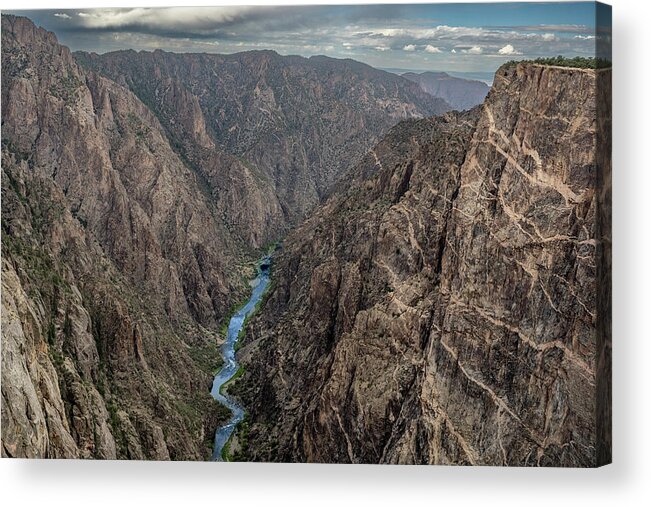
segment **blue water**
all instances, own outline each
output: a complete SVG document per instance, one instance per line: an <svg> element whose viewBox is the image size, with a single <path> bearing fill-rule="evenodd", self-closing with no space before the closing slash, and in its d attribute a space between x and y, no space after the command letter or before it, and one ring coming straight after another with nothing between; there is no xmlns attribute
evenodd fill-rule
<svg viewBox="0 0 651 507"><path fill-rule="evenodd" d="M256 305L263 295L270 279L269 274L271 261L270 256L265 256L260 262L258 274L251 283L252 289L252 295L245 305L238 310L232 317L229 323L226 339L220 349L224 364L222 368L217 374L214 379L211 391L213 398L230 409L232 414L228 422L216 430L214 441L213 461L222 461L222 449L231 436L238 423L243 420L245 412L243 407L233 398L220 392L220 388L234 376L239 369L239 365L235 357L235 346L246 317L254 311Z"/></svg>

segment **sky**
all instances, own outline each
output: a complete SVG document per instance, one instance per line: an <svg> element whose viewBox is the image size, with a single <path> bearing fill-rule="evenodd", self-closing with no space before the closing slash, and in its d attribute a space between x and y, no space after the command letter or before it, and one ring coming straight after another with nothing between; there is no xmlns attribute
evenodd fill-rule
<svg viewBox="0 0 651 507"><path fill-rule="evenodd" d="M101 53L122 49L149 50L160 49L177 52L231 53L248 50L271 49L283 55L292 54L307 56L321 54L337 58L352 58L379 68L414 70L441 70L474 73L494 72L506 60L535 58L542 56L595 56L595 4L591 2L558 2L554 3L517 3L315 6L249 6L133 8L10 11L14 14L25 15L41 26L56 33L60 42L74 49ZM600 18L599 40L610 39L610 12Z"/></svg>

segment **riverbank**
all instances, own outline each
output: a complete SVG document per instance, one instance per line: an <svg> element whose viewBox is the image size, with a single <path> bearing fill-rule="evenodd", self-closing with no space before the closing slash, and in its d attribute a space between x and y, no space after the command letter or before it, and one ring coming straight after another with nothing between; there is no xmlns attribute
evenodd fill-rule
<svg viewBox="0 0 651 507"><path fill-rule="evenodd" d="M246 414L244 409L236 399L228 394L224 388L228 383L241 374L241 368L235 357L238 342L248 317L254 313L270 282L271 255L267 254L260 260L256 277L251 281L252 293L247 302L233 314L228 324L225 341L220 348L223 366L214 378L211 393L214 399L229 409L232 414L228 422L217 429L215 433L212 461L223 461L227 459L228 453L224 453L224 449L228 449L227 444L236 428L244 419Z"/></svg>

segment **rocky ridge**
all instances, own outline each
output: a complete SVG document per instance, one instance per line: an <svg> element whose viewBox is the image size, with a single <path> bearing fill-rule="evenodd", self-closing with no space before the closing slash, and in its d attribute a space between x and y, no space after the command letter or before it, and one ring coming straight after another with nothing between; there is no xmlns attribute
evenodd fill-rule
<svg viewBox="0 0 651 507"><path fill-rule="evenodd" d="M405 118L430 116L451 109L447 103L424 92L417 85L400 77L352 60L338 60L322 56L307 58L296 56L282 56L273 51L252 51L230 55L208 54L175 54L158 50L153 52L120 51L101 55L75 52L75 58L83 65L127 86L157 114L173 142L175 149L194 164L219 190L217 194L227 196L223 206L224 214L256 247L278 238L279 234L301 221L351 165L398 121ZM243 189L234 196L227 191L244 171L263 182L266 209L261 213L247 204L248 186L238 185ZM228 165L232 176L225 181L215 166ZM239 220L242 212L265 220Z"/></svg>
<svg viewBox="0 0 651 507"><path fill-rule="evenodd" d="M124 87L79 67L68 49L58 44L55 36L21 17L2 16L2 256L3 260L2 449L3 456L176 459L204 459L220 411L209 396L210 374L218 357L214 330L220 315L225 315L243 289L237 269L238 248L193 173L169 145L158 120L141 101Z"/></svg>
<svg viewBox="0 0 651 507"><path fill-rule="evenodd" d="M558 68L524 63L500 68L485 104L466 113L449 113L440 118L402 122L356 166L357 179L349 189L335 194L285 241L273 269L273 287L257 317L249 325L241 358L248 371L237 388L250 410L246 459L282 461L543 466L596 466L610 461L608 375L608 269L610 169L606 157L595 157L596 140L609 147L609 108L596 102L609 98L610 71Z"/></svg>

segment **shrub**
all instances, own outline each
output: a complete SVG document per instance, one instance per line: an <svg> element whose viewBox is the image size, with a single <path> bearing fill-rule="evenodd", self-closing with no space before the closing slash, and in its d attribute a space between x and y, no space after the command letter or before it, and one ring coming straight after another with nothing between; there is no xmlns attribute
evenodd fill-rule
<svg viewBox="0 0 651 507"><path fill-rule="evenodd" d="M548 65L572 68L586 68L593 69L610 68L613 63L609 60L601 58L587 57L576 57L570 58L559 55L555 57L539 58L532 60L512 60L507 62L502 66L508 68L516 65L520 63L533 63L541 65Z"/></svg>

